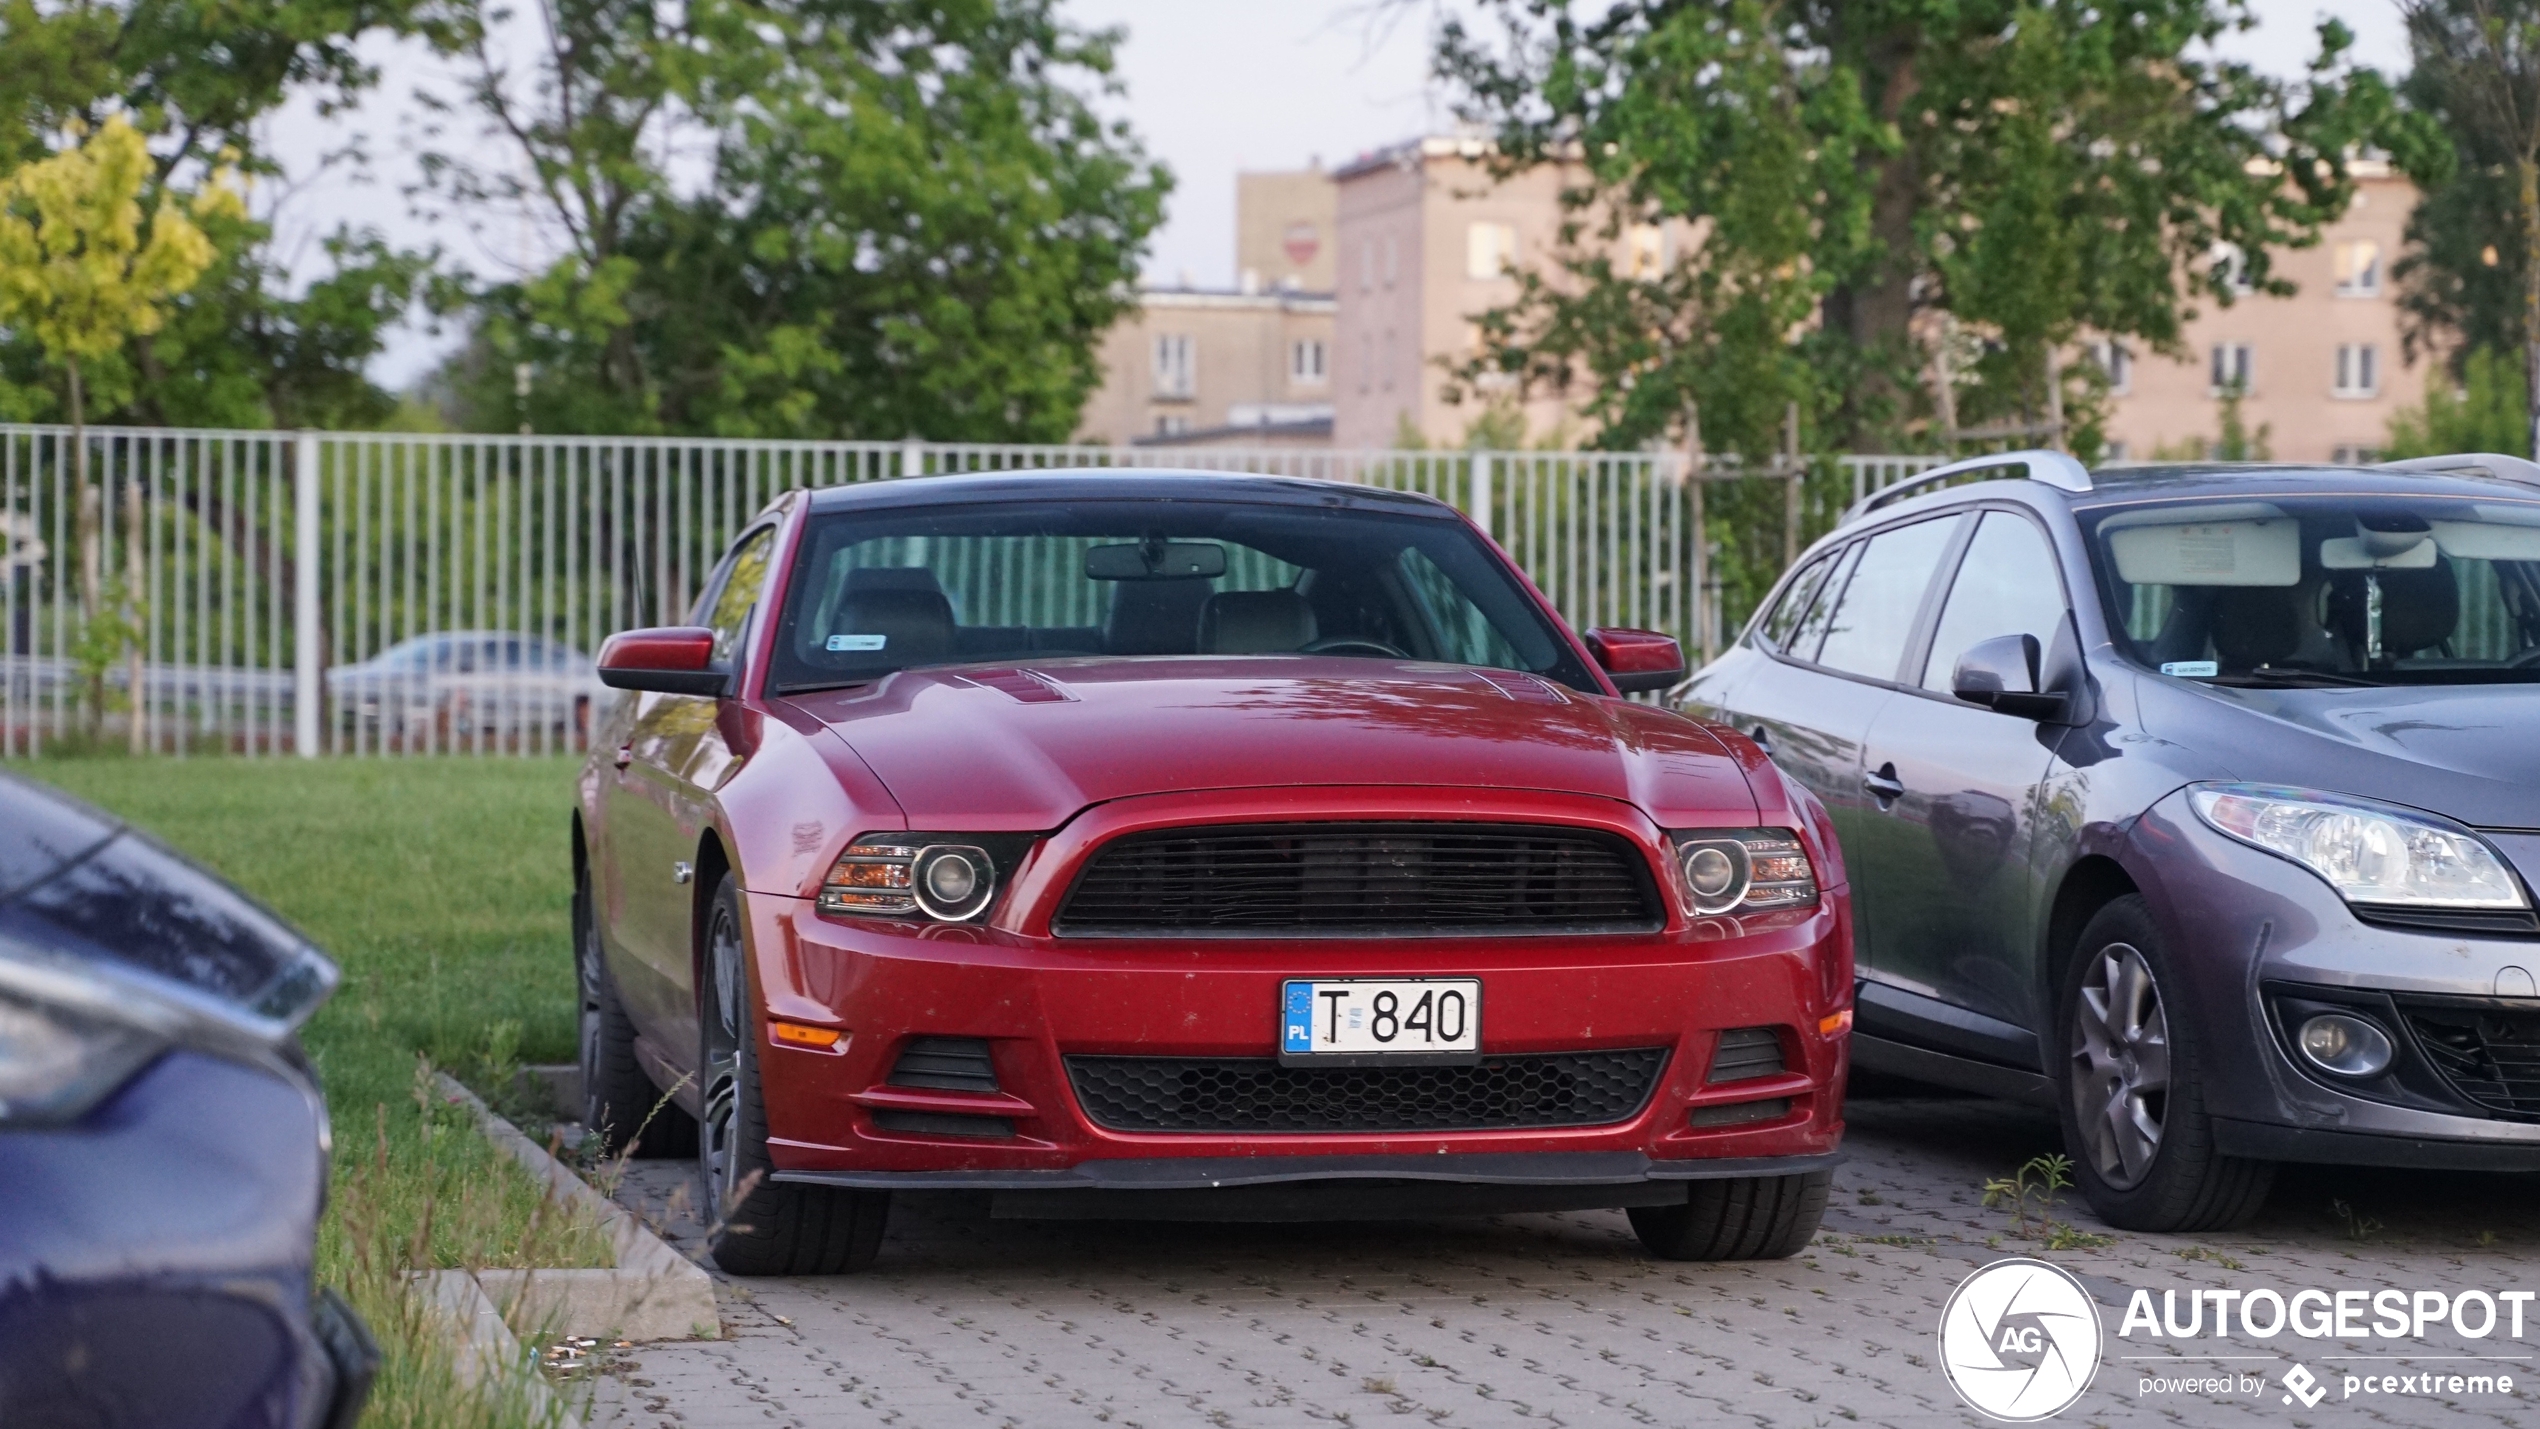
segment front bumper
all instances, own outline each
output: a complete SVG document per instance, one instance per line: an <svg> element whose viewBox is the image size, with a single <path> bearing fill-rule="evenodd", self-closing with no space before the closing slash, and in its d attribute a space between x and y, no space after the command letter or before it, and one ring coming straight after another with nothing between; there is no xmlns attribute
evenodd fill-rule
<svg viewBox="0 0 2540 1429"><path fill-rule="evenodd" d="M1812 911L1642 935L1186 943L1033 938L993 929L821 917L808 901L754 892L747 901L753 959L768 1017L844 1029L833 1050L759 1044L777 1179L863 1187L995 1191L1003 1207L1138 1196L1139 1214L1173 1214L1167 1197L1283 1186L1327 1189L1263 1197L1298 1214L1364 1214L1394 1196L1431 1211L1449 1207L1451 1186L1498 1188L1490 1204L1618 1205L1683 1199L1689 1177L1822 1170L1839 1143L1851 965L1847 902L1836 888ZM1484 1058L1656 1048L1664 1057L1642 1099L1595 1124L1398 1130L1125 1130L1090 1116L1069 1077L1069 1056L1273 1061L1284 980L1320 977L1480 977ZM916 1038L972 1038L986 1044L995 1090L892 1085L892 1070ZM1774 1028L1782 1070L1728 1081L1711 1075L1723 1031ZM947 1117L1002 1134L949 1135Z"/></svg>
<svg viewBox="0 0 2540 1429"><path fill-rule="evenodd" d="M2181 793L2163 801L2136 823L2130 860L2189 982L2189 1005L2231 1010L2204 1028L2204 1096L2224 1152L2261 1159L2495 1170L2540 1169L2540 1102L2525 1113L2481 1102L2430 1042L2422 1012L2484 1005L2540 1025L2540 999L2527 995L2540 964L2540 940L2394 929L2363 923L2326 884L2298 865L2220 835L2196 817ZM2292 1049L2289 1024L2319 1008L2354 1010L2385 1026L2399 1052L2389 1076L2351 1083L2309 1066Z"/></svg>

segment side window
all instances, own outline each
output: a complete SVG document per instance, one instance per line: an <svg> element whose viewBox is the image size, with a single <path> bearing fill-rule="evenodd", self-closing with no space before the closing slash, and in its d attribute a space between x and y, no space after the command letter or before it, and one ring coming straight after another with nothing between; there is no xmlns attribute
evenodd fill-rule
<svg viewBox="0 0 2540 1429"><path fill-rule="evenodd" d="M1814 661L1830 621L1834 605L1858 562L1863 545L1855 543L1830 560L1828 577L1821 582L1811 601L1804 603L1804 610L1784 650L1795 658Z"/></svg>
<svg viewBox="0 0 2540 1429"><path fill-rule="evenodd" d="M1782 597L1759 627L1766 643L1775 648L1787 648L1787 642L1834 563L1834 555L1827 555L1813 562L1785 587Z"/></svg>
<svg viewBox="0 0 2540 1429"><path fill-rule="evenodd" d="M1873 535L1839 597L1817 662L1830 668L1886 681L1899 679L1907 643L1931 580L1960 522L1955 516L1930 519Z"/></svg>
<svg viewBox="0 0 2540 1429"><path fill-rule="evenodd" d="M1960 564L1929 652L1922 681L1925 688L1947 692L1960 654L1982 641L2012 634L2032 634L2043 647L2051 644L2067 606L2051 545L2033 523L2008 511L1987 512Z"/></svg>
<svg viewBox="0 0 2540 1429"><path fill-rule="evenodd" d="M767 526L753 533L726 559L718 587L703 622L715 631L713 659L719 662L731 660L750 611L763 590L775 529Z"/></svg>

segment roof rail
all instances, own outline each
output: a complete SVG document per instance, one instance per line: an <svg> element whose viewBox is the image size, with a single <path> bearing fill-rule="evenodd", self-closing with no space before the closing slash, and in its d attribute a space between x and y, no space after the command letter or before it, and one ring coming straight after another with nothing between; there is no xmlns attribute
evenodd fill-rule
<svg viewBox="0 0 2540 1429"><path fill-rule="evenodd" d="M2414 458L2380 463L2374 469L2435 474L2475 474L2532 486L2540 486L2540 463L2516 456L2493 453L2460 453L2455 454Z"/></svg>
<svg viewBox="0 0 2540 1429"><path fill-rule="evenodd" d="M2094 487L2088 470L2070 454L2051 450L2023 450L1965 459L1930 468L1870 494L1843 515L1844 525L1893 502L1968 473L1999 468L2020 468L2027 479L2036 480L2069 492L2090 492Z"/></svg>

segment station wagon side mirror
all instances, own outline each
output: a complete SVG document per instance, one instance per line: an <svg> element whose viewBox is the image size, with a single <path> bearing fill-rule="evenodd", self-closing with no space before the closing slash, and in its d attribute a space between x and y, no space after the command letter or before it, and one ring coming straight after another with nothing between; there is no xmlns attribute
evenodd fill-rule
<svg viewBox="0 0 2540 1429"><path fill-rule="evenodd" d="M676 694L721 697L729 693L731 670L712 661L715 632L707 627L680 626L630 630L612 636L604 643L596 661L601 682L613 688Z"/></svg>
<svg viewBox="0 0 2540 1429"><path fill-rule="evenodd" d="M1627 628L1603 628L1586 631L1585 640L1591 654L1623 694L1665 690L1681 680L1687 672L1683 648L1675 638L1659 632Z"/></svg>
<svg viewBox="0 0 2540 1429"><path fill-rule="evenodd" d="M2023 633L1990 638L1971 647L1960 655L1953 671L1952 692L1956 698L2012 716L2038 720L2056 719L2065 712L2068 702L2065 693L2040 690L2040 674L2043 652L2037 637Z"/></svg>

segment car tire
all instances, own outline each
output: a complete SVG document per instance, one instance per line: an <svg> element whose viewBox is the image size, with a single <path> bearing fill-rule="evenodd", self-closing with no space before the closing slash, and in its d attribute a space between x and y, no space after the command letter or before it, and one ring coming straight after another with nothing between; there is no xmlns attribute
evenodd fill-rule
<svg viewBox="0 0 2540 1429"><path fill-rule="evenodd" d="M700 1002L700 1065L706 1114L700 1126L698 1153L709 1223L708 1249L718 1267L734 1276L833 1275L864 1269L877 1257L890 1203L889 1193L772 1181L756 1028L740 937L741 913L736 883L727 872L717 885L708 916Z"/></svg>
<svg viewBox="0 0 2540 1429"><path fill-rule="evenodd" d="M1824 1171L1791 1175L1700 1180L1689 1183L1689 1199L1682 1205L1629 1208L1627 1217L1644 1248L1655 1258L1677 1261L1719 1261L1787 1258L1807 1246L1817 1231L1828 1199L1832 1173Z"/></svg>
<svg viewBox="0 0 2540 1429"><path fill-rule="evenodd" d="M2156 922L2141 895L2128 895L2103 907L2084 928L2065 972L2056 1002L2057 1090L2063 1134L2079 1189L2101 1220L2118 1229L2158 1233L2209 1232L2242 1226L2263 1206L2274 1177L2275 1163L2223 1155L2216 1147L2214 1126L2203 1100L2202 1032Z"/></svg>
<svg viewBox="0 0 2540 1429"><path fill-rule="evenodd" d="M582 1124L595 1136L602 1155L644 1158L685 1157L696 1153L696 1122L657 1088L635 1058L635 1029L619 998L601 951L588 866L577 861L572 914L579 1005L578 1056L582 1095Z"/></svg>

